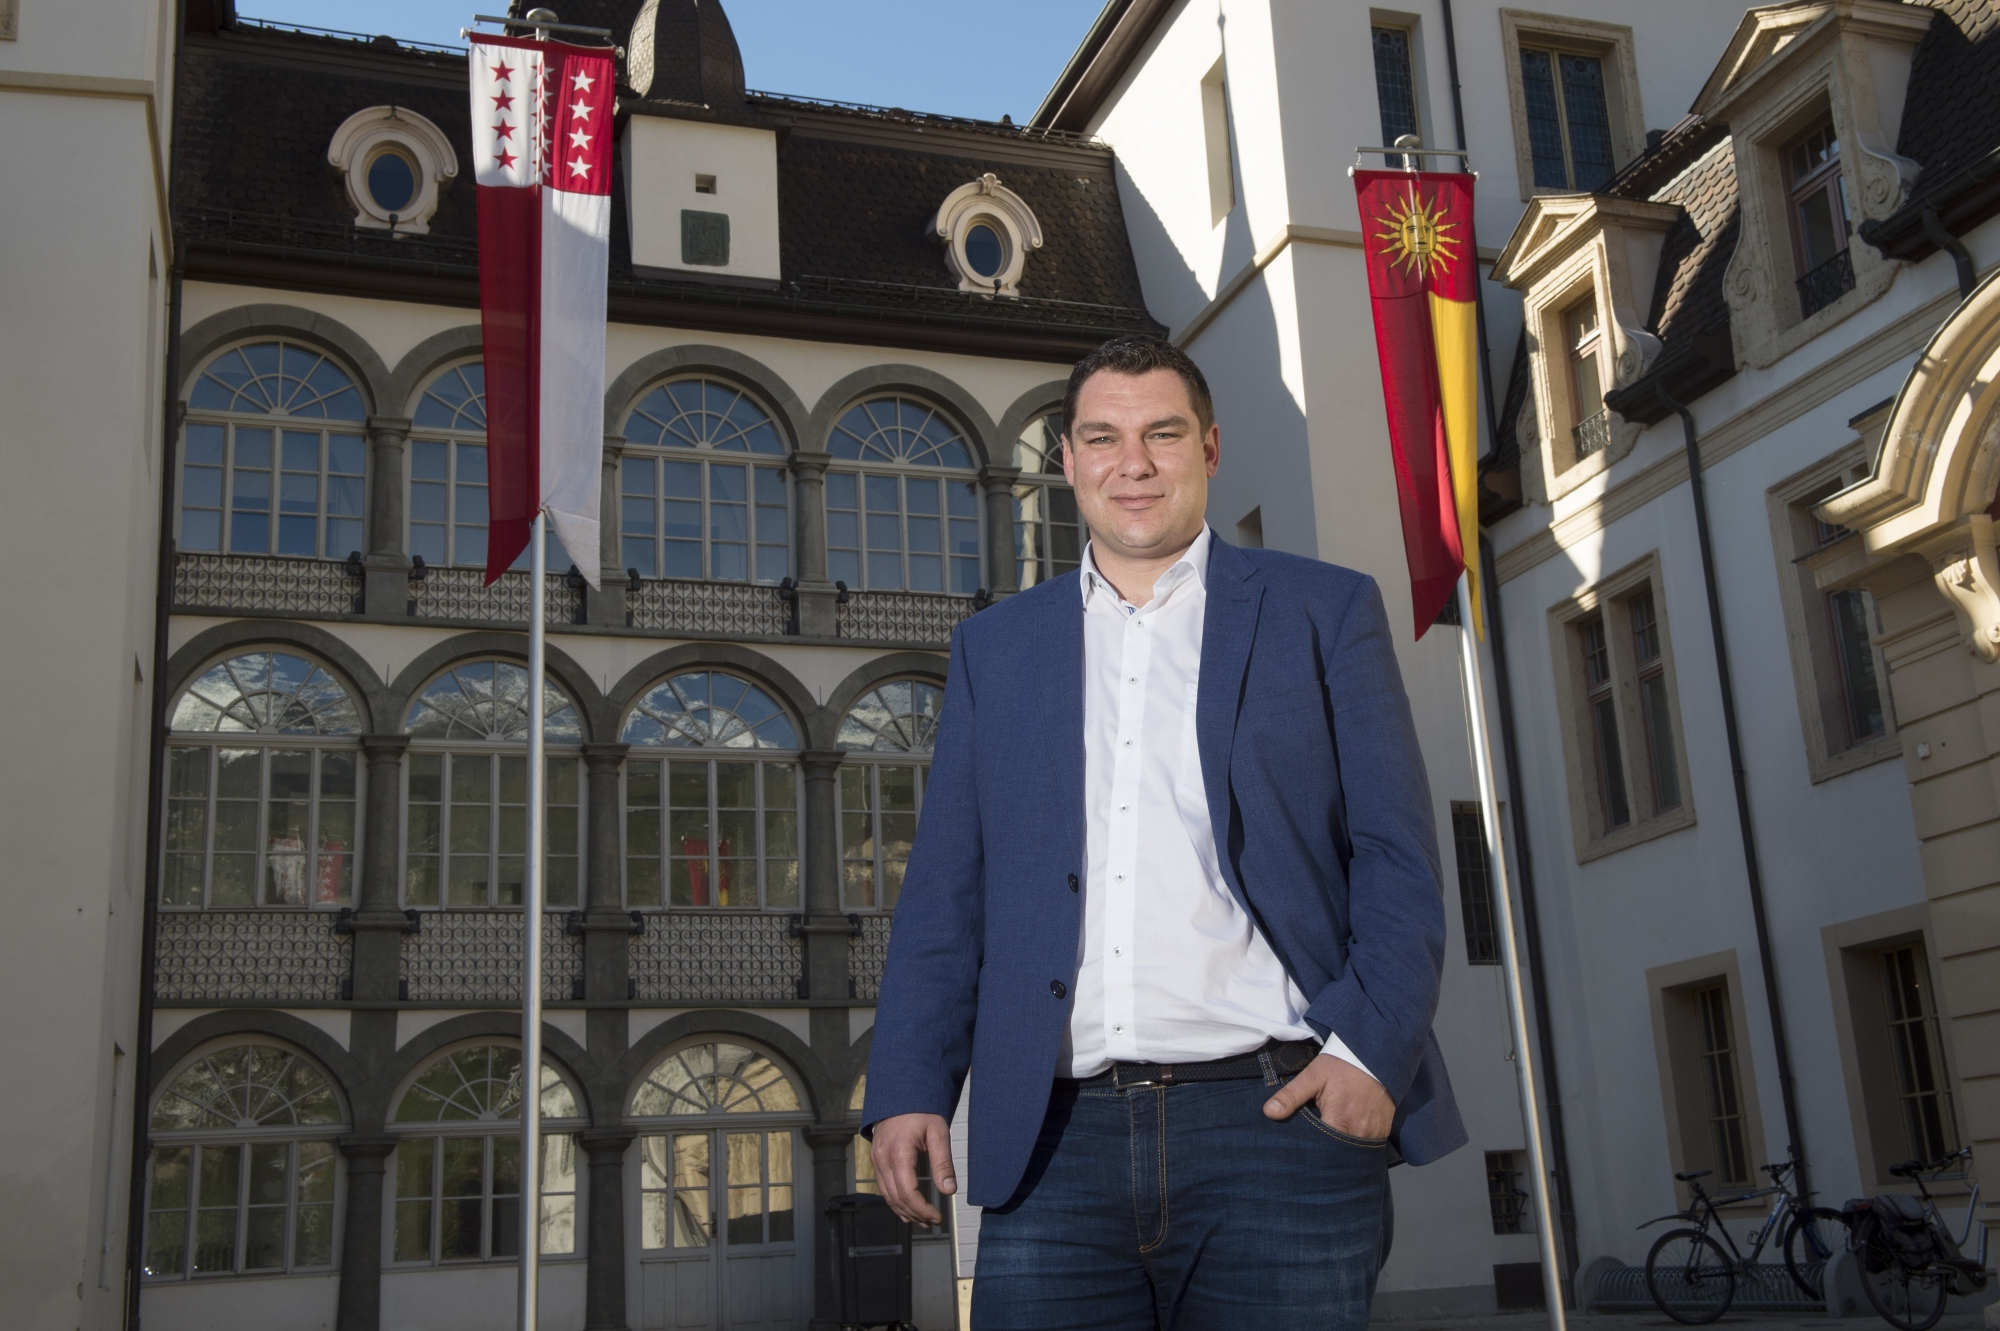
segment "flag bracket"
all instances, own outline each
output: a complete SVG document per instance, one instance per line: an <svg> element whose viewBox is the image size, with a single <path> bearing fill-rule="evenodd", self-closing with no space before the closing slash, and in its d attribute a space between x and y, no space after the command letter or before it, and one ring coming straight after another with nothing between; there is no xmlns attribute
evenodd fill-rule
<svg viewBox="0 0 2000 1331"><path fill-rule="evenodd" d="M481 15L475 15L473 21L477 23L493 23L508 28L528 29L539 35L550 33L568 33L599 38L601 45L613 46L611 29L607 28L531 19ZM470 28L460 29L460 35L463 39L471 35ZM620 57L625 56L624 47L614 47Z"/></svg>
<svg viewBox="0 0 2000 1331"><path fill-rule="evenodd" d="M1346 170L1351 178L1361 166L1363 158L1370 155L1382 155L1386 157L1417 158L1421 170L1421 159L1427 157L1450 157L1460 159L1461 164L1476 180L1480 173L1470 168L1470 151L1427 148L1418 143L1410 145L1372 146L1356 146L1354 163Z"/></svg>

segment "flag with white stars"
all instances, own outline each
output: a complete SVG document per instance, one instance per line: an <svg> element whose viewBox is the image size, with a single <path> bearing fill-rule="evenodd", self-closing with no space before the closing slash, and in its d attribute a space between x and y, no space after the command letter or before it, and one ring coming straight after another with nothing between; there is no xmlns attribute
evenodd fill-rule
<svg viewBox="0 0 2000 1331"><path fill-rule="evenodd" d="M536 512L546 511L555 534L592 586L600 585L599 537L614 74L612 50L473 33L469 55L473 160L479 216L482 329L488 416L489 513L487 579L489 585L526 547Z"/></svg>

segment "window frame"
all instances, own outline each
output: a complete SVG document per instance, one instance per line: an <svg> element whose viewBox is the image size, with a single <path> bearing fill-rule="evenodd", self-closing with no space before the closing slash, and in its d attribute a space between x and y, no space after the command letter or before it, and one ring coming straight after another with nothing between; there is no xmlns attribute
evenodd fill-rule
<svg viewBox="0 0 2000 1331"><path fill-rule="evenodd" d="M1452 801L1449 807L1467 965L1501 965L1501 957L1496 923L1497 917L1489 868L1491 856L1486 842L1482 810L1477 802Z"/></svg>
<svg viewBox="0 0 2000 1331"><path fill-rule="evenodd" d="M1745 987L1734 948L1648 969L1646 973L1670 1160L1675 1173L1714 1169L1718 1178L1709 1180L1711 1196L1722 1183L1711 1117L1697 993L1719 989L1726 995L1730 1066L1735 1076L1736 1108L1745 1171L1753 1175L1758 1163L1771 1158L1765 1139L1759 1092L1759 1072L1746 1018ZM1726 1213L1761 1216L1765 1209L1760 1197L1720 1207ZM1684 1206L1692 1195L1686 1183L1677 1182L1676 1190Z"/></svg>
<svg viewBox="0 0 2000 1331"><path fill-rule="evenodd" d="M1597 58L1602 62L1606 110L1614 174L1644 149L1646 131L1637 66L1634 33L1631 26L1504 7L1499 11L1502 33L1502 54L1510 106L1519 192L1523 203L1538 195L1573 193L1575 189L1536 185L1521 56L1524 48ZM1566 178L1574 182L1574 167L1565 130L1564 146ZM1558 106L1562 101L1558 84ZM1566 119L1566 108L1558 111Z"/></svg>
<svg viewBox="0 0 2000 1331"><path fill-rule="evenodd" d="M935 749L936 717L942 709L943 684L935 679L912 675L900 675L872 682L854 698L843 718L835 743L843 755L835 793L841 887L842 909L860 913L892 915L896 900L886 901L890 863L907 867L908 851L899 857L885 854L884 816L908 817L912 847L922 811L929 770ZM882 699L882 692L900 683L934 690L938 712L918 710L886 713L894 721L907 717L931 718L931 724L916 738L920 747L860 748L849 743L860 736L849 724L881 734L857 714L869 699ZM912 768L912 801L910 809L885 809L881 791L884 768ZM868 865L869 899L860 902L848 892L858 867ZM853 784L865 785L866 808L850 808L849 799ZM865 818L866 836L857 842L850 837L850 817ZM894 898L900 900L901 874L896 875ZM858 844L870 847L865 855L853 853Z"/></svg>
<svg viewBox="0 0 2000 1331"><path fill-rule="evenodd" d="M909 403L921 408L949 429L963 448L971 464L966 468L835 457L826 468L821 500L826 526L828 577L854 591L884 592L926 596L972 596L987 585L986 561L992 538L987 529L986 505L979 480L981 451L973 435L942 405L911 393L885 392L863 397L841 411L828 433L827 452L832 455L833 435L844 430L854 411L881 402ZM889 550L871 544L870 515L887 516L887 511L870 508L870 478L893 478L896 484L899 580L896 586L877 586L871 575L872 557L889 555ZM912 518L935 518L940 525L939 563L942 583L937 591L911 587L912 558L930 557L930 551L913 551L910 528ZM940 506L934 513L914 512L908 499L912 483L936 484ZM968 521L974 524L976 548L970 557L953 552L951 525ZM836 478L853 478L855 507L835 505ZM853 515L855 545L835 544L838 515ZM949 485L965 485L971 501L969 514L953 513ZM954 578L959 567L970 565L976 585L969 591L955 589ZM848 583L836 561L849 555L854 558L857 581Z"/></svg>
<svg viewBox="0 0 2000 1331"><path fill-rule="evenodd" d="M391 1098L382 1130L396 1140L387 1159L382 1199L382 1267L383 1271L472 1268L518 1264L518 1253L496 1253L495 1198L514 1197L518 1215L520 1193L495 1193L494 1147L499 1140L520 1141L520 1119L483 1115L474 1119L399 1120L396 1114L422 1077L440 1063L470 1049L492 1046L520 1051L520 1042L512 1037L486 1036L454 1042L431 1053L401 1081ZM588 1173L580 1136L590 1125L586 1098L564 1069L545 1056L541 1066L561 1083L579 1112L574 1116L554 1116L543 1110L540 1159L544 1174L540 1199L544 1208L537 1235L548 1225L548 1199L570 1198L571 1250L565 1253L540 1252L542 1263L587 1261ZM481 1140L481 1255L446 1259L441 1252L446 1201L462 1200L470 1194L443 1195L445 1140ZM411 1204L428 1205L426 1255L418 1260L397 1257L398 1209ZM402 1194L403 1146L417 1140L429 1144L429 1191L421 1197ZM572 1188L551 1190L547 1173L566 1138Z"/></svg>
<svg viewBox="0 0 2000 1331"><path fill-rule="evenodd" d="M1428 121L1421 44L1421 23L1417 15L1371 10L1369 15L1370 39L1381 146L1392 146L1401 133L1414 134L1428 142ZM1401 74L1407 80L1411 105L1411 126L1405 130L1397 130L1388 123L1388 107L1383 84L1385 62L1380 39L1387 34L1401 35L1404 44ZM1408 164L1403 154L1385 156L1385 166L1396 170Z"/></svg>
<svg viewBox="0 0 2000 1331"><path fill-rule="evenodd" d="M1670 619L1659 557L1653 552L1549 610L1549 625L1570 798L1573 840L1578 862L1585 863L1693 825L1695 812L1672 647ZM1670 745L1661 744L1662 756L1671 753L1672 772L1678 779L1678 803L1664 805L1659 770L1648 758L1645 697L1632 627L1635 604L1651 593L1659 647L1658 662L1646 664L1645 677L1663 681L1670 725ZM1588 625L1602 624L1608 679L1592 679L1584 651ZM1616 765L1599 738L1600 721L1606 714L1615 720ZM1628 816L1622 823L1614 820L1620 778Z"/></svg>
<svg viewBox="0 0 2000 1331"><path fill-rule="evenodd" d="M369 551L369 498L374 472L368 426L368 404L359 375L333 353L299 339L279 335L247 339L213 350L187 380L178 454L173 529L177 550L192 554L297 560L344 560L352 553ZM196 392L223 358L261 346L279 347L280 376L287 352L302 352L316 358L310 374L323 363L345 377L347 388L319 394L320 400L351 391L362 413L352 417L294 415L276 410L264 413L193 405ZM269 431L270 462L265 467L240 469L271 478L263 512L267 537L264 550L234 550L238 437L242 429ZM289 553L279 549L285 514L285 477L308 474L285 466L286 435L317 434L314 511L314 554ZM190 510L216 514L216 546L212 549L189 546L185 519ZM190 504L190 471L218 473L215 504ZM360 456L360 472L333 470L335 438L355 440ZM213 463L195 458L195 431L221 430L220 461ZM352 481L355 512L332 512L332 499L336 484ZM353 544L336 538L330 527L336 522L354 524Z"/></svg>
<svg viewBox="0 0 2000 1331"><path fill-rule="evenodd" d="M627 553L627 540L648 540L652 545L652 573L640 572L642 580L714 581L773 586L796 574L797 491L789 464L794 450L780 425L780 415L749 386L711 373L670 374L637 392L624 412L616 480L618 557L622 567L638 568ZM759 413L781 447L778 453L715 448L708 440L691 446L633 440L632 423L651 396L683 383L695 383L732 393ZM700 575L666 574L667 541L665 504L686 501L669 495L662 463L696 463L700 469ZM714 528L712 464L747 468L744 508L746 577L720 577L716 572L715 544L740 544L718 541ZM760 510L777 508L758 499L758 470L777 472L783 493L782 517L760 517ZM648 500L653 532L628 536L625 525L628 500ZM655 485L647 494L626 491L629 462L649 462L655 465ZM759 567L760 554L783 544L783 570L775 577L763 577ZM780 539L771 541L762 524L774 520L780 521Z"/></svg>
<svg viewBox="0 0 2000 1331"><path fill-rule="evenodd" d="M1564 386L1570 403L1571 462L1575 463L1608 449L1608 428L1602 428L1592 444L1591 422L1608 423L1608 410L1603 395L1608 381L1604 355L1607 343L1602 312L1594 286L1580 299L1557 311L1565 354ZM1586 368L1595 382L1595 395L1585 389L1584 374ZM1589 322L1579 335L1577 329L1587 311Z"/></svg>
<svg viewBox="0 0 2000 1331"><path fill-rule="evenodd" d="M332 1123L188 1129L149 1127L143 1203L142 1280L147 1285L189 1284L236 1278L329 1274L341 1268L347 1175L337 1139L352 1131L352 1115L335 1079L319 1063L292 1046L261 1036L231 1035L206 1043L180 1061L151 1097L151 1113L156 1114L160 1100L192 1066L224 1051L249 1045L281 1051L311 1069L332 1093L338 1114ZM232 1270L195 1272L200 1212L222 1208L202 1206L199 1190L201 1152L226 1149L238 1151ZM253 1268L246 1265L251 1209L275 1204L252 1202L248 1153L257 1146L286 1148L283 1265ZM179 1274L154 1273L148 1268L155 1234L154 1216L183 1210L185 1215ZM322 1264L298 1261L299 1213L301 1206L328 1207L328 1260ZM157 1164L162 1151L188 1151L184 1203L181 1208L156 1209ZM328 1197L323 1201L300 1198L301 1147L322 1145L327 1149Z"/></svg>
<svg viewBox="0 0 2000 1331"><path fill-rule="evenodd" d="M1851 704L1825 589L1819 585L1817 570L1853 547L1851 532L1831 541L1822 539L1821 524L1812 510L1829 495L1866 477L1881 430L1887 426L1888 403L1855 419L1859 437L1766 490L1780 600L1810 781L1815 785L1903 755L1886 653L1872 641L1868 644L1884 727L1880 734L1854 739L1845 714ZM1867 600L1871 618L1879 633L1879 609L1866 589L1857 589Z"/></svg>
<svg viewBox="0 0 2000 1331"><path fill-rule="evenodd" d="M1012 483L1010 499L1016 591L1080 569L1083 550L1088 541L1088 527L1078 510L1073 523L1052 512L1053 494L1066 494L1071 509L1076 510L1074 492L1061 469L1062 432L1061 427L1062 408L1058 406L1036 415L1025 424L1013 444L1013 463L1019 474ZM1055 537L1067 528L1076 532L1076 560L1055 559ZM1024 504L1033 499L1044 516L1024 517ZM1031 432L1044 432L1040 443L1030 441ZM1050 438L1056 440L1054 449L1046 447Z"/></svg>
<svg viewBox="0 0 2000 1331"><path fill-rule="evenodd" d="M1779 149L1781 178L1786 192L1788 230L1793 252L1795 276L1802 277L1818 266L1809 263L1808 247L1801 214L1804 205L1817 195L1827 194L1837 222L1833 238L1834 250L1823 263L1850 249L1852 217L1846 186L1845 163L1840 141L1830 110L1809 128L1788 138ZM1793 169L1792 156L1823 132L1833 152L1830 157L1799 176Z"/></svg>
<svg viewBox="0 0 2000 1331"><path fill-rule="evenodd" d="M1235 181L1236 166L1225 57L1219 56L1199 83L1200 115L1211 228L1219 226L1236 207L1238 196Z"/></svg>

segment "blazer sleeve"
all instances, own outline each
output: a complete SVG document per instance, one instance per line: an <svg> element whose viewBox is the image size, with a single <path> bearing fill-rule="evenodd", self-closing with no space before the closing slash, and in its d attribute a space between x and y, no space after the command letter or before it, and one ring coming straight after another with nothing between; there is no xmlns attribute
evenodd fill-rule
<svg viewBox="0 0 2000 1331"><path fill-rule="evenodd" d="M1379 588L1365 577L1347 604L1325 666L1349 850L1346 959L1336 978L1311 997L1307 1018L1338 1036L1398 1103L1409 1089L1424 1053L1437 1003L1446 934L1436 836L1430 791Z"/></svg>
<svg viewBox="0 0 2000 1331"><path fill-rule="evenodd" d="M872 1037L864 1112L864 1135L883 1118L919 1111L951 1118L970 1063L979 973L983 958L983 839L975 782L975 705L962 627L954 631L943 709L924 793L922 815L897 904Z"/></svg>

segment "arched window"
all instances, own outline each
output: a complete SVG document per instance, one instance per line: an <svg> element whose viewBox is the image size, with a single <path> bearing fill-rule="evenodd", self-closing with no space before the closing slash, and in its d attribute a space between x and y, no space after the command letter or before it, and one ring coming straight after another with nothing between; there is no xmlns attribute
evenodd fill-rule
<svg viewBox="0 0 2000 1331"><path fill-rule="evenodd" d="M778 582L788 575L791 524L784 442L768 413L741 390L715 380L685 379L654 387L632 409L623 429L627 445L621 464L620 548L625 565L646 577Z"/></svg>
<svg viewBox="0 0 2000 1331"><path fill-rule="evenodd" d="M852 1192L880 1195L880 1187L872 1160L872 1143L858 1131L865 1100L867 1078L865 1072L856 1082L848 1102L848 1119L854 1128L849 1155L849 1185ZM950 1203L937 1196L929 1156L920 1153L916 1161L918 1187L926 1200L944 1215ZM945 1225L915 1224L912 1229L917 1237L937 1236L945 1233Z"/></svg>
<svg viewBox="0 0 2000 1331"><path fill-rule="evenodd" d="M182 692L171 714L165 835L160 901L163 907L336 907L352 903L357 824L359 712L345 687L318 664L280 650L254 650L211 665Z"/></svg>
<svg viewBox="0 0 2000 1331"><path fill-rule="evenodd" d="M408 709L404 726L412 741L406 763L404 862L404 902L411 907L518 907L524 902L527 801L528 672L516 662L489 658L456 663L420 690ZM576 707L553 682L545 682L545 902L548 909L573 908L579 901L580 745L584 735Z"/></svg>
<svg viewBox="0 0 2000 1331"><path fill-rule="evenodd" d="M969 596L980 587L980 517L973 451L955 426L932 407L910 398L884 397L848 409L835 426L826 448L837 459L856 465L828 470L825 480L829 576L856 589L948 592Z"/></svg>
<svg viewBox="0 0 2000 1331"><path fill-rule="evenodd" d="M850 910L893 909L898 897L923 800L923 789L943 701L943 689L924 680L904 679L882 684L857 700L844 718L836 742L848 755L841 768L840 797L843 853L843 906Z"/></svg>
<svg viewBox="0 0 2000 1331"><path fill-rule="evenodd" d="M427 1065L400 1097L388 1127L400 1138L391 1167L394 1182L393 1263L418 1265L518 1258L521 1227L520 1184L521 1050L513 1044L488 1043L463 1047L442 1055ZM539 1081L542 1140L540 1251L544 1257L577 1254L578 1178L575 1133L587 1126L577 1094L545 1060Z"/></svg>
<svg viewBox="0 0 2000 1331"><path fill-rule="evenodd" d="M1021 472L1012 492L1017 585L1021 590L1079 568L1087 532L1080 517L1074 495L1063 475L1062 442L1063 416L1059 410L1030 421L1014 443L1014 465Z"/></svg>
<svg viewBox="0 0 2000 1331"><path fill-rule="evenodd" d="M147 1170L145 1273L149 1280L328 1269L334 1265L336 1138L345 1130L343 1109L325 1074L301 1056L274 1043L237 1043L200 1055L179 1072L161 1093L149 1118L152 1147Z"/></svg>
<svg viewBox="0 0 2000 1331"><path fill-rule="evenodd" d="M641 1251L687 1251L727 1246L733 1258L755 1248L768 1255L796 1241L795 1154L797 1129L811 1120L791 1079L766 1054L733 1042L704 1042L668 1054L645 1075L634 1092L627 1118L640 1128ZM666 1130L644 1131L646 1119Z"/></svg>
<svg viewBox="0 0 2000 1331"><path fill-rule="evenodd" d="M621 741L635 747L626 764L626 899L629 906L757 907L796 910L800 905L801 799L798 733L786 712L767 692L746 680L720 672L698 671L676 675L652 686L636 702L621 730ZM676 750L673 757L655 757L646 751Z"/></svg>
<svg viewBox="0 0 2000 1331"><path fill-rule="evenodd" d="M430 565L483 567L487 560L487 533L489 521L484 364L476 361L442 370L425 387L412 414L407 501L407 550ZM565 570L573 561L550 530L546 538L546 566L553 571ZM525 548L510 567L528 569L531 556Z"/></svg>
<svg viewBox="0 0 2000 1331"><path fill-rule="evenodd" d="M198 375L189 396L182 457L177 545L179 550L335 558L363 549L366 444L358 426L367 414L359 391L349 374L320 352L295 343L271 339L233 348L213 358Z"/></svg>

